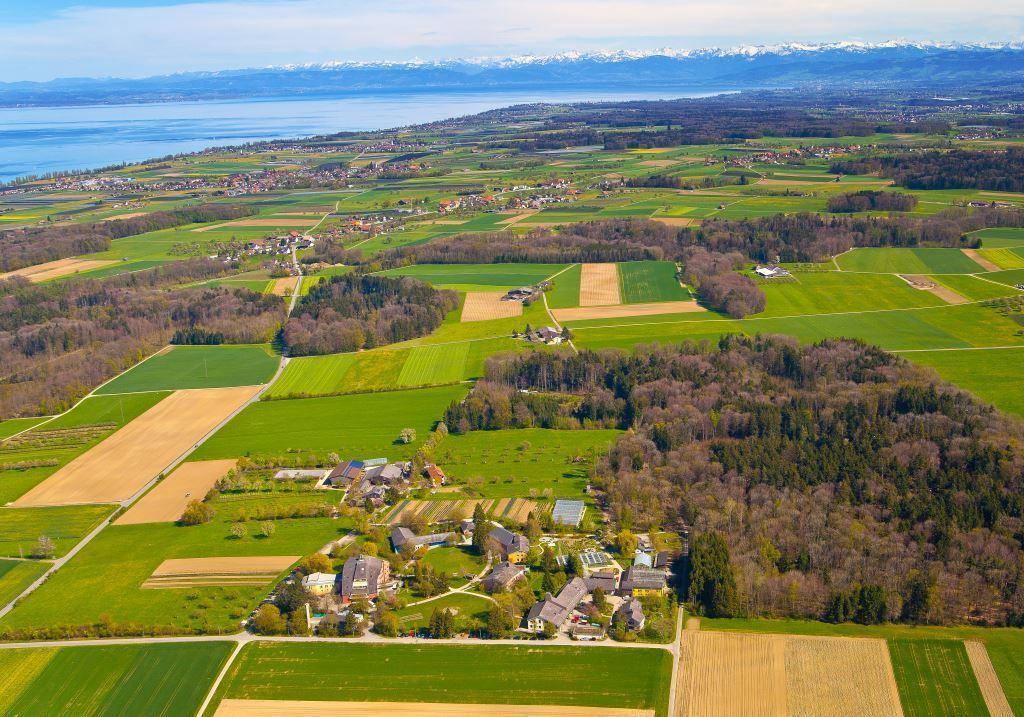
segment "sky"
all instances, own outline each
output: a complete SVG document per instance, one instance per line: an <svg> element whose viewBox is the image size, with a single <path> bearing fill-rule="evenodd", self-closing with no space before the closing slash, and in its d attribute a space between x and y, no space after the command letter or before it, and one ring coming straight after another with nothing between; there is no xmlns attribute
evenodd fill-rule
<svg viewBox="0 0 1024 717"><path fill-rule="evenodd" d="M1000 42L1024 40L1024 3L1017 0L655 0L0 0L0 81L42 81L59 77L139 77L179 72L257 67L311 62L430 59L665 47L688 49L785 42L884 41L899 39L918 41Z"/></svg>

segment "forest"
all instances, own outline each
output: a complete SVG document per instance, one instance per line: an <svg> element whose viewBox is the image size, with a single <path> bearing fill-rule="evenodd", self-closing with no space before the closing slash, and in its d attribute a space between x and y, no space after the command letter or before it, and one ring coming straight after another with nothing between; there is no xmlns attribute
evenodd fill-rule
<svg viewBox="0 0 1024 717"><path fill-rule="evenodd" d="M695 535L693 569L701 569L694 599L707 614L785 616L839 621L1019 624L1024 616L1024 565L1018 560L1024 539L1024 425L936 378L932 372L858 341L832 340L804 347L793 338L726 336L719 343L640 348L634 355L612 349L597 352L509 354L489 358L484 378L464 401L450 406L444 420L453 433L530 426L568 428L612 427L627 430L596 468L594 477L617 523L637 529L687 524ZM723 602L707 580L734 593ZM724 539L725 555L711 536Z"/></svg>
<svg viewBox="0 0 1024 717"><path fill-rule="evenodd" d="M200 288L167 290L174 284L219 276L232 268L220 262L205 260L185 260L159 268L100 280L72 279L61 283L33 284L19 277L0 281L0 362L4 367L0 380L0 417L53 414L67 409L94 387L166 345L177 331L199 331L219 335L225 343L263 343L272 339L286 316L283 299L242 289Z"/></svg>
<svg viewBox="0 0 1024 717"><path fill-rule="evenodd" d="M71 224L65 223L0 231L0 272L6 272L63 258L110 250L112 240L188 224L230 220L252 215L258 211L255 207L232 205L207 204L197 206L149 213L143 216L93 223Z"/></svg>
<svg viewBox="0 0 1024 717"><path fill-rule="evenodd" d="M869 190L864 190L837 195L830 198L827 205L827 211L834 213L852 213L873 211L894 212L910 212L917 206L918 200L913 195L897 192L889 192Z"/></svg>
<svg viewBox="0 0 1024 717"><path fill-rule="evenodd" d="M440 291L416 279L347 274L333 277L329 281L318 284L300 302L284 327L283 338L293 355L304 355L349 352L410 339L430 333L440 325L446 314L459 307L458 293L451 291Z"/></svg>
<svg viewBox="0 0 1024 717"><path fill-rule="evenodd" d="M837 174L878 174L892 179L897 185L912 189L930 190L939 189L981 189L994 191L1015 192L1024 192L1024 149L1011 148L1004 151L975 151L963 150L919 152L849 160L835 163L830 171Z"/></svg>

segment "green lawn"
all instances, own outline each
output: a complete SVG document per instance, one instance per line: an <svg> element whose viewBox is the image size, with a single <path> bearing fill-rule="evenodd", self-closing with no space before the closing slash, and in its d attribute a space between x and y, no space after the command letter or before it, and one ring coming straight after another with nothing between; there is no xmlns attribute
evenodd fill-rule
<svg viewBox="0 0 1024 717"><path fill-rule="evenodd" d="M989 714L962 642L950 640L907 640L895 639L889 641L890 654L897 684L906 717L985 717Z"/></svg>
<svg viewBox="0 0 1024 717"><path fill-rule="evenodd" d="M475 554L471 546L452 546L450 547L441 547L430 549L419 561L431 565L438 571L443 572L451 576L461 576L467 574L477 575L482 569L485 564L481 556Z"/></svg>
<svg viewBox="0 0 1024 717"><path fill-rule="evenodd" d="M619 262L618 267L622 303L640 303L689 300L691 296L687 290L681 287L676 276L676 267L674 262L664 261Z"/></svg>
<svg viewBox="0 0 1024 717"><path fill-rule="evenodd" d="M10 560L0 560L0 606L5 605L23 592L27 587L48 569L50 563L32 561Z"/></svg>
<svg viewBox="0 0 1024 717"><path fill-rule="evenodd" d="M457 619L475 618L485 622L491 604L489 600L479 595L468 593L458 593L445 597L439 598L423 604L409 606L397 612L401 630L406 632L429 627L431 616L435 610L447 609L455 612Z"/></svg>
<svg viewBox="0 0 1024 717"><path fill-rule="evenodd" d="M476 431L461 435L450 435L436 451L436 459L455 484L464 485L472 495L489 498L514 497L533 497L578 498L584 496L588 472L595 456L604 453L621 432L613 430L578 430L515 429L496 431ZM574 457L583 458L580 462L571 462Z"/></svg>
<svg viewBox="0 0 1024 717"><path fill-rule="evenodd" d="M246 455L283 453L292 449L319 452L337 452L344 457L359 458L385 457L396 459L411 457L419 443L401 444L398 440L399 432L406 427L414 428L422 441L454 400L460 400L468 388L457 385L425 389L315 398L267 401L252 404L219 431L192 456L192 460L239 457Z"/></svg>
<svg viewBox="0 0 1024 717"><path fill-rule="evenodd" d="M0 556L24 557L30 554L39 536L46 535L55 542L56 557L63 555L117 508L113 505L82 505L27 508L0 507Z"/></svg>
<svg viewBox="0 0 1024 717"><path fill-rule="evenodd" d="M917 274L975 273L983 271L981 267L958 249L946 248L857 248L838 256L836 260L841 268L847 271Z"/></svg>
<svg viewBox="0 0 1024 717"><path fill-rule="evenodd" d="M98 389L97 394L128 393L146 391L255 385L264 383L275 373L279 359L272 354L268 346L223 346L178 346L165 353L152 357Z"/></svg>
<svg viewBox="0 0 1024 717"><path fill-rule="evenodd" d="M218 691L220 698L334 700L569 705L654 709L659 717L667 717L672 658L668 651L657 649L606 649L554 646L531 643L520 646L494 645L404 645L333 643L295 644L256 642L244 647ZM207 715L216 708L216 698Z"/></svg>
<svg viewBox="0 0 1024 717"><path fill-rule="evenodd" d="M228 642L102 646L82 646L5 650L0 651L0 713L21 717L47 717L51 715L89 715L93 717L119 717L123 715L145 715L149 717L185 717L195 714L234 645Z"/></svg>

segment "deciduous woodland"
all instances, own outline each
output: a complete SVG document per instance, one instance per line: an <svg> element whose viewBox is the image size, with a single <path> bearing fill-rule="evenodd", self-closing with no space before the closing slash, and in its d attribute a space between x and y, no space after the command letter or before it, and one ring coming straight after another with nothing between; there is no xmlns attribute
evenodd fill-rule
<svg viewBox="0 0 1024 717"><path fill-rule="evenodd" d="M108 250L111 245L111 240L189 224L228 220L256 214L256 207L206 204L198 206L150 213L142 216L95 223L53 225L12 230L0 232L0 273L63 258Z"/></svg>
<svg viewBox="0 0 1024 717"><path fill-rule="evenodd" d="M572 428L613 427L627 430L596 468L595 481L605 490L613 516L621 525L644 529L685 521L697 535L721 533L729 554L716 556L715 540L695 541L695 567L699 561L703 580L736 581L734 597L703 606L710 614L954 623L964 622L1019 623L1024 613L1024 568L1019 559L1024 533L1024 426L906 361L859 342L834 340L803 347L789 337L729 337L719 343L621 351L503 355L488 360L486 376L463 402L450 406L444 419L453 433L530 426ZM715 564L727 566L709 578L707 567Z"/></svg>
<svg viewBox="0 0 1024 717"><path fill-rule="evenodd" d="M917 206L918 200L913 195L897 192L889 192L870 190L864 190L837 195L829 199L827 206L828 212L841 213L850 213L871 211L898 212L910 212Z"/></svg>
<svg viewBox="0 0 1024 717"><path fill-rule="evenodd" d="M334 277L315 286L296 308L295 313L284 328L284 338L293 355L323 354L353 351L405 340L428 334L439 326L447 313L458 307L457 292L437 290L422 282L411 278L396 279L385 277L352 274Z"/></svg>
<svg viewBox="0 0 1024 717"><path fill-rule="evenodd" d="M1001 152L957 150L899 154L890 156L859 158L836 163L832 166L831 171L839 174L879 174L893 179L896 184L907 188L927 190L942 189L981 189L1011 192L1024 192L1024 149L1012 148Z"/></svg>
<svg viewBox="0 0 1024 717"><path fill-rule="evenodd" d="M187 260L151 270L100 280L77 279L54 284L31 284L20 277L0 282L0 364L4 365L0 381L0 416L55 413L63 410L99 384L166 344L177 331L217 334L227 343L261 343L271 339L284 319L284 304L280 297L262 295L245 289L203 288L166 290L170 286L187 281L215 277L231 269L223 263L205 260Z"/></svg>

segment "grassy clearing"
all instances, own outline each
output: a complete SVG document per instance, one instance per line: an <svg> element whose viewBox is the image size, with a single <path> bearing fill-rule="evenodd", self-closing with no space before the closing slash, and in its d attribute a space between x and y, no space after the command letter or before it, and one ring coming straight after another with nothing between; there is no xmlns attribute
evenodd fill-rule
<svg viewBox="0 0 1024 717"><path fill-rule="evenodd" d="M48 569L49 564L40 562L15 560L0 560L0 606L5 605L15 598Z"/></svg>
<svg viewBox="0 0 1024 717"><path fill-rule="evenodd" d="M453 546L451 547L440 547L429 550L419 561L432 566L437 570L452 576L476 575L484 568L484 561L482 556L476 555L470 546Z"/></svg>
<svg viewBox="0 0 1024 717"><path fill-rule="evenodd" d="M485 598L471 593L458 593L453 595L437 599L423 604L406 607L396 613L402 630L407 632L427 628L430 623L431 616L435 610L447 609L454 612L460 620L474 618L484 624L491 602ZM453 696L451 701L456 701L457 697Z"/></svg>
<svg viewBox="0 0 1024 717"><path fill-rule="evenodd" d="M640 303L687 300L691 298L689 292L681 287L676 276L676 265L672 262L662 261L619 262L618 268L621 292L623 303Z"/></svg>
<svg viewBox="0 0 1024 717"><path fill-rule="evenodd" d="M394 459L411 457L419 443L403 444L398 441L398 434L405 427L415 428L422 441L450 403L461 398L467 390L464 386L447 386L436 388L345 396L260 402L249 406L209 440L192 456L193 460L236 457L255 454L275 454L293 450L321 452L335 451L344 456L356 458L387 457Z"/></svg>
<svg viewBox="0 0 1024 717"><path fill-rule="evenodd" d="M218 697L246 699L290 699L300 694L306 700L329 700L574 705L654 709L659 717L667 717L672 658L668 651L657 649L595 649L582 647L479 645L381 645L334 643L296 644L257 642L245 647L218 690Z"/></svg>
<svg viewBox="0 0 1024 717"><path fill-rule="evenodd" d="M893 668L906 717L987 717L988 712L962 642L947 640L904 640L896 639L889 642Z"/></svg>
<svg viewBox="0 0 1024 717"><path fill-rule="evenodd" d="M466 492L474 496L491 498L510 497L583 497L589 469L595 457L606 451L620 432L613 430L566 431L542 429L520 429L512 430L471 432L463 435L450 435L437 450L436 458L454 482L465 486Z"/></svg>
<svg viewBox="0 0 1024 717"><path fill-rule="evenodd" d="M995 264L1001 269L1019 269L1024 268L1024 258L1019 254L1019 250L1008 248L996 248L992 249L983 249L978 252L983 258Z"/></svg>
<svg viewBox="0 0 1024 717"><path fill-rule="evenodd" d="M958 249L936 248L858 248L841 255L836 260L842 270L883 273L920 274L971 273L982 272L982 268Z"/></svg>
<svg viewBox="0 0 1024 717"><path fill-rule="evenodd" d="M55 541L56 557L62 556L116 509L115 505L83 505L34 508L0 508L0 555L15 557L26 557L31 553L39 536L45 535Z"/></svg>
<svg viewBox="0 0 1024 717"><path fill-rule="evenodd" d="M272 376L277 367L278 358L272 354L268 346L178 346L167 352L149 359L108 383L98 390L97 394L109 394L194 388L212 388L263 384Z"/></svg>
<svg viewBox="0 0 1024 717"><path fill-rule="evenodd" d="M165 717L194 714L234 645L227 641L187 644L92 646L7 650L0 652L0 671L7 679L0 679L0 713L25 717L62 714L107 717L130 714Z"/></svg>
<svg viewBox="0 0 1024 717"><path fill-rule="evenodd" d="M934 368L942 378L967 390L1003 410L1024 416L1024 392L1020 391L1021 367L1024 363L1024 348L1018 349L993 349L958 351L935 351L906 353L904 357L914 362Z"/></svg>

